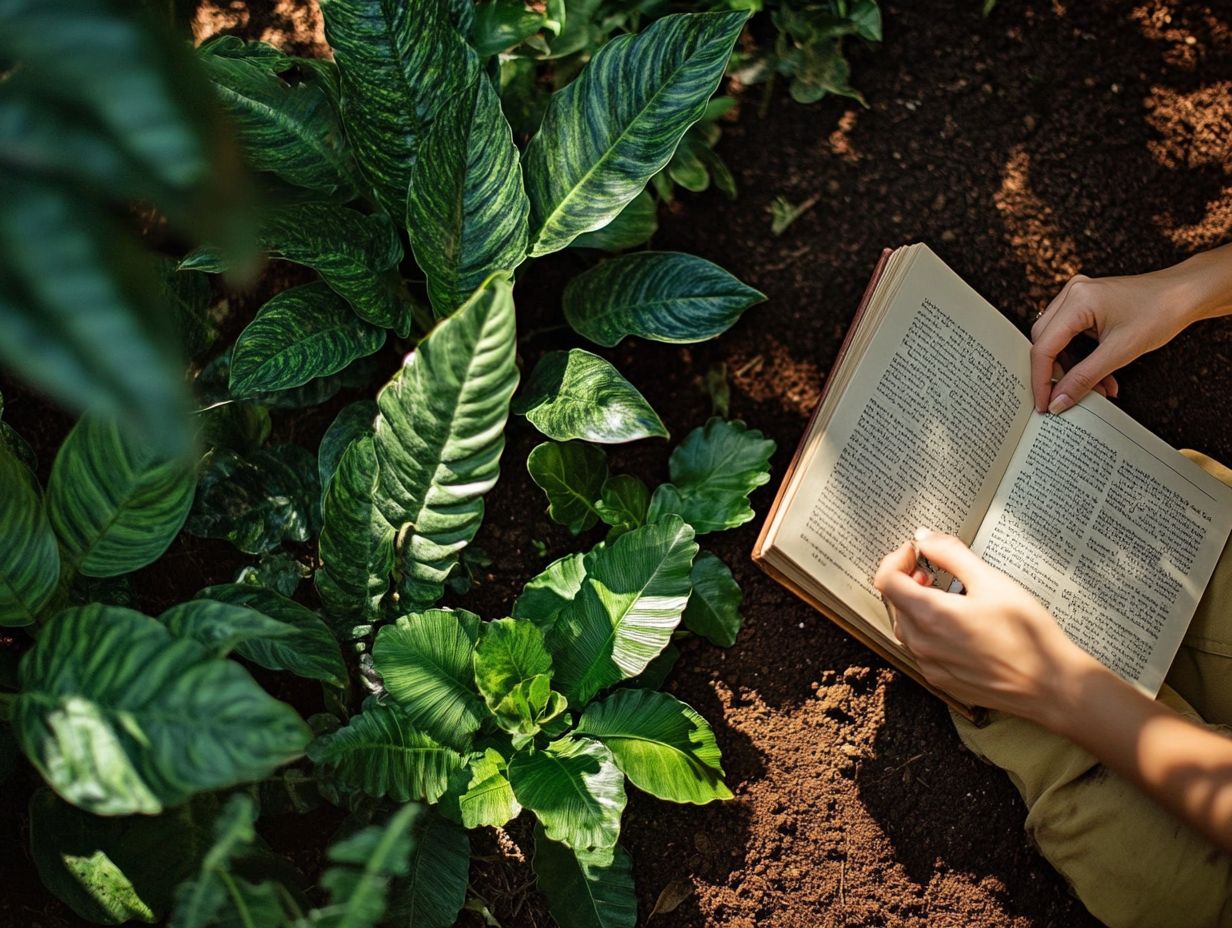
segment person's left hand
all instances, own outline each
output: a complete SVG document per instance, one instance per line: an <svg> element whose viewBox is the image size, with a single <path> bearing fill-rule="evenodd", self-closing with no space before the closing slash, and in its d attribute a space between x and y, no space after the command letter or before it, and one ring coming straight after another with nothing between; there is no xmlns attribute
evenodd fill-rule
<svg viewBox="0 0 1232 928"><path fill-rule="evenodd" d="M1080 690L1086 675L1106 669L1074 644L1035 598L1006 575L983 562L957 537L921 530L915 535L919 550L931 563L956 577L966 589L966 594L949 593L931 586L931 578L917 568L915 550L908 543L883 559L873 583L893 609L895 633L914 658L927 681L967 703L1011 713L1053 728L1080 706Z"/></svg>

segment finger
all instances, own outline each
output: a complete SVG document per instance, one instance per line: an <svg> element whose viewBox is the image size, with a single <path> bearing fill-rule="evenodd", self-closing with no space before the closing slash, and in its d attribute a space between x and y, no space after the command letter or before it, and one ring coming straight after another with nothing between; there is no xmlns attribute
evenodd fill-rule
<svg viewBox="0 0 1232 928"><path fill-rule="evenodd" d="M1105 395L1111 398L1117 398L1119 395L1119 383L1116 377L1110 374L1104 378L1101 382L1105 390Z"/></svg>
<svg viewBox="0 0 1232 928"><path fill-rule="evenodd" d="M1079 401L1117 367L1118 349L1112 337L1101 343L1085 358L1069 369L1066 373L1052 388L1048 407L1049 411L1056 413L1063 412Z"/></svg>
<svg viewBox="0 0 1232 928"><path fill-rule="evenodd" d="M922 528L917 530L915 537L920 553L935 565L958 579L970 593L973 584L990 568L956 536L934 532Z"/></svg>
<svg viewBox="0 0 1232 928"><path fill-rule="evenodd" d="M1060 315L1044 330L1032 346L1030 355L1032 388L1037 410L1041 412L1046 411L1053 395L1051 375L1058 356L1074 337L1089 328L1091 323L1086 313L1079 311ZM1101 372L1101 377L1111 371Z"/></svg>
<svg viewBox="0 0 1232 928"><path fill-rule="evenodd" d="M1099 395L1106 398L1108 394L1106 389L1103 384L1103 380L1101 382L1093 387L1091 392L1097 393Z"/></svg>
<svg viewBox="0 0 1232 928"><path fill-rule="evenodd" d="M906 543L883 558L873 579L874 586L881 590L881 583L884 578L894 573L909 575L914 569L916 565L916 558L914 549L911 543Z"/></svg>
<svg viewBox="0 0 1232 928"><path fill-rule="evenodd" d="M884 600L893 605L895 632L900 641L906 641L914 632L921 616L934 613L945 597L949 595L933 587L919 584L913 578L902 572L892 572L881 578L877 586Z"/></svg>
<svg viewBox="0 0 1232 928"><path fill-rule="evenodd" d="M1033 341L1039 337L1064 304L1076 281L1088 279L1085 275L1074 275L1062 288L1036 320L1031 328L1031 337Z"/></svg>
<svg viewBox="0 0 1232 928"><path fill-rule="evenodd" d="M918 583L924 586L931 586L933 583L933 578L926 570L916 568L911 577Z"/></svg>

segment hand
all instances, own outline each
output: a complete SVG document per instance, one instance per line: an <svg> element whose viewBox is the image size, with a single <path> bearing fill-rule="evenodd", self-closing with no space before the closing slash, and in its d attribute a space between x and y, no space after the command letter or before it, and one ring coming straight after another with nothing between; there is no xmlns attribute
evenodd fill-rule
<svg viewBox="0 0 1232 928"><path fill-rule="evenodd" d="M1077 708L1085 676L1105 669L1073 643L1036 599L1007 576L983 562L956 537L920 529L916 536L919 551L932 563L956 577L966 588L965 596L931 587L931 578L917 568L915 550L908 543L883 559L873 583L893 609L895 633L914 658L927 681L967 703L1019 715L1053 728Z"/></svg>

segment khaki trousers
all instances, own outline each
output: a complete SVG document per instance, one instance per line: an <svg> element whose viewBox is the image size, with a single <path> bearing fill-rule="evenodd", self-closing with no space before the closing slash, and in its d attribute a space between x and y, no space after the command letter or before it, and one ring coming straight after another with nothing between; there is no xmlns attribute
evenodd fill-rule
<svg viewBox="0 0 1232 928"><path fill-rule="evenodd" d="M977 755L1006 771L1028 806L1025 828L1045 858L1068 880L1074 892L1093 915L1112 928L1232 928L1232 857L1167 813L1136 788L1099 764L1094 757L1065 739L1027 721L996 713L983 729L953 715L961 740ZM1224 551L1158 699L1183 714L1212 727L1232 726L1232 541ZM1182 452L1227 484L1232 485L1232 470L1195 451Z"/></svg>

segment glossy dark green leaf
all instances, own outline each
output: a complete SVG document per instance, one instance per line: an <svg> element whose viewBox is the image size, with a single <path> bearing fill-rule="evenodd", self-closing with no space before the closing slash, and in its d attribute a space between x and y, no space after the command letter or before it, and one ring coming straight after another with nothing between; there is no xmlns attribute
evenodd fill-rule
<svg viewBox="0 0 1232 928"><path fill-rule="evenodd" d="M513 617L532 621L540 628L546 630L553 626L562 609L575 598L585 578L584 553L578 552L563 557L553 562L538 575L526 584L514 604L511 613Z"/></svg>
<svg viewBox="0 0 1232 928"><path fill-rule="evenodd" d="M622 251L648 242L658 229L657 212L657 203L650 191L644 190L632 200L607 224L593 231L581 234L573 240L570 247L577 248L588 248L611 252Z"/></svg>
<svg viewBox="0 0 1232 928"><path fill-rule="evenodd" d="M373 432L375 420L379 410L374 400L363 399L349 404L339 411L322 438L318 451L318 470L323 496L347 446L355 439Z"/></svg>
<svg viewBox="0 0 1232 928"><path fill-rule="evenodd" d="M662 422L638 390L631 384L606 360L580 348L548 353L541 358L514 405L514 411L525 416L542 434L559 441L578 439L599 443L620 443L646 437L669 437Z"/></svg>
<svg viewBox="0 0 1232 928"><path fill-rule="evenodd" d="M320 928L375 928L385 915L392 878L407 876L414 843L412 829L417 819L426 813L423 807L408 804L395 811L383 825L370 826L331 844L325 853L332 865L322 875L320 885L329 895L329 903L313 911L310 917L311 924Z"/></svg>
<svg viewBox="0 0 1232 928"><path fill-rule="evenodd" d="M5 540L0 549L0 626L30 626L55 594L60 576L60 551L33 473L5 447L0 447L0 536Z"/></svg>
<svg viewBox="0 0 1232 928"><path fill-rule="evenodd" d="M352 312L348 303L323 282L316 282L281 291L262 306L251 323L241 332L233 349L230 366L230 393L237 398L297 387L317 378L338 373L358 358L372 354L381 348L386 338L385 330L362 320Z"/></svg>
<svg viewBox="0 0 1232 928"><path fill-rule="evenodd" d="M561 842L576 850L608 849L614 846L619 836L621 816L625 806L624 776L607 747L593 740L568 736L553 743L545 749L518 753L509 764L509 778L518 802L534 812L550 839Z"/></svg>
<svg viewBox="0 0 1232 928"><path fill-rule="evenodd" d="M245 584L221 584L204 588L197 597L251 609L294 629L290 636L253 638L236 644L236 652L243 657L267 669L288 671L302 677L319 680L330 685L345 689L348 681L347 671L337 642L322 619L310 609L273 591Z"/></svg>
<svg viewBox="0 0 1232 928"><path fill-rule="evenodd" d="M359 317L374 325L392 329L404 336L410 332L411 304L397 270L403 255L400 241L390 220L381 214L368 215L326 200L267 207L259 214L258 242L267 255L315 269L329 287L345 299ZM181 262L180 268L217 274L232 268L222 250L209 246L196 249Z"/></svg>
<svg viewBox="0 0 1232 928"><path fill-rule="evenodd" d="M571 280L564 293L563 304L566 319L576 332L600 345L614 346L630 335L661 342L688 343L710 339L727 330L748 307L765 299L764 295L747 286L719 266L692 255L670 252L640 252L607 260Z"/></svg>
<svg viewBox="0 0 1232 928"><path fill-rule="evenodd" d="M584 442L545 442L533 448L527 460L527 468L533 480L545 493L549 502L548 515L554 522L566 526L574 535L591 527L600 519L597 506L607 475L606 455L602 450Z"/></svg>
<svg viewBox="0 0 1232 928"><path fill-rule="evenodd" d="M400 532L397 562L401 603L407 609L430 605L440 598L444 581L478 529L483 513L483 497L498 477L510 399L517 383L514 306L509 281L496 278L451 316L437 325L377 396L380 413L374 435L381 480L376 499L383 517Z"/></svg>
<svg viewBox="0 0 1232 928"><path fill-rule="evenodd" d="M607 540L612 541L621 535L645 523L651 496L647 486L639 479L631 475L613 475L603 483L599 500L596 504L596 510L601 520L610 526Z"/></svg>
<svg viewBox="0 0 1232 928"><path fill-rule="evenodd" d="M642 191L647 181L667 163L686 129L704 113L706 102L719 84L734 43L749 15L745 12L668 15L656 21L638 36L619 36L602 47L575 81L553 96L540 128L526 151L527 188L531 203L531 256L543 255L567 246L577 235L603 227Z"/></svg>
<svg viewBox="0 0 1232 928"><path fill-rule="evenodd" d="M414 846L407 878L395 881L390 897L391 924L408 925L418 928L449 928L455 923L466 899L470 856L469 838L465 829L430 810L417 820L413 833Z"/></svg>
<svg viewBox="0 0 1232 928"><path fill-rule="evenodd" d="M443 105L424 141L413 173L407 210L408 232L417 263L425 271L429 296L437 315L446 315L464 302L493 271L512 272L525 257L528 202L523 187L519 154L491 81L483 75Z"/></svg>
<svg viewBox="0 0 1232 928"><path fill-rule="evenodd" d="M742 421L713 418L703 426L694 429L672 453L668 464L673 482L659 486L653 495L648 519L654 521L669 513L678 514L700 534L732 528L749 521L755 515L747 499L753 490L769 481L769 460L775 449L775 442L764 438L760 431L749 429Z"/></svg>
<svg viewBox="0 0 1232 928"><path fill-rule="evenodd" d="M529 9L523 0L487 0L474 8L474 22L470 31L471 41L479 55L486 57L500 53L515 46L547 25L548 17L546 12Z"/></svg>
<svg viewBox="0 0 1232 928"><path fill-rule="evenodd" d="M267 695L238 663L212 657L201 644L175 637L156 620L126 609L96 605L65 610L44 626L35 646L21 664L22 691L13 705L13 728L26 755L60 796L89 812L106 815L155 814L196 794L266 777L278 766L299 757L308 741L308 728L293 709Z"/></svg>
<svg viewBox="0 0 1232 928"><path fill-rule="evenodd" d="M201 537L227 539L244 553L259 554L274 550L284 541L305 542L314 535L320 526L320 499L316 463L310 452L296 445L275 445L243 455L226 449L215 450L205 464L198 483L196 499L186 524L186 532Z"/></svg>
<svg viewBox="0 0 1232 928"><path fill-rule="evenodd" d="M217 657L225 657L241 643L255 639L288 638L296 633L295 627L275 620L253 609L212 600L197 599L175 605L162 613L157 619L177 637L197 641Z"/></svg>
<svg viewBox="0 0 1232 928"><path fill-rule="evenodd" d="M85 414L74 427L57 452L47 489L47 516L60 541L65 569L96 577L111 577L138 569L160 557L182 527L192 504L196 483L193 465L188 459L168 459L144 442L135 440L114 420L103 415Z"/></svg>
<svg viewBox="0 0 1232 928"><path fill-rule="evenodd" d="M615 845L611 863L597 862L592 855L578 855L563 844L549 839L539 825L535 831L535 842L533 862L538 887L546 898L549 911L560 928L636 928L637 902L630 855L621 846Z"/></svg>
<svg viewBox="0 0 1232 928"><path fill-rule="evenodd" d="M390 0L327 0L321 4L327 38L341 73L341 114L357 159L384 208L399 226L405 218L407 196L417 152L439 107L472 82L478 71L479 62L453 25L447 0L423 0L412 5Z"/></svg>
<svg viewBox="0 0 1232 928"><path fill-rule="evenodd" d="M287 597L293 597L302 581L312 576L312 569L309 565L282 551L278 550L261 555L257 563L244 566L236 575L235 583L263 587Z"/></svg>
<svg viewBox="0 0 1232 928"><path fill-rule="evenodd" d="M720 558L709 552L701 552L694 562L691 578L693 591L683 616L683 623L689 630L701 635L719 647L729 647L734 643L742 623L740 609L743 595L729 568Z"/></svg>

